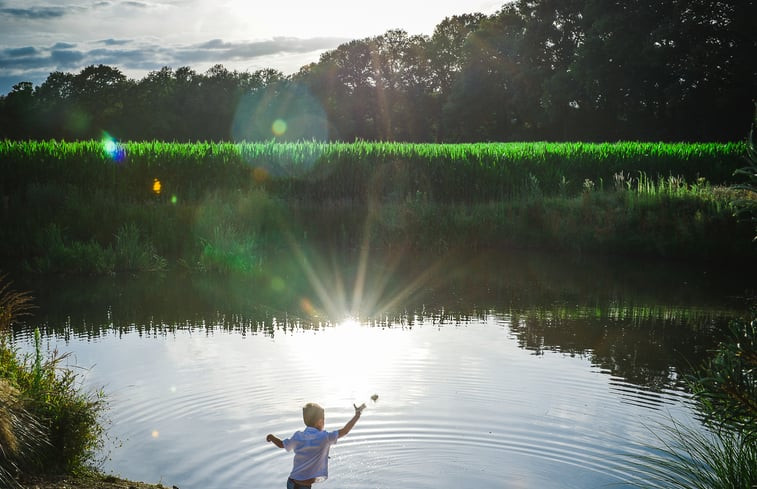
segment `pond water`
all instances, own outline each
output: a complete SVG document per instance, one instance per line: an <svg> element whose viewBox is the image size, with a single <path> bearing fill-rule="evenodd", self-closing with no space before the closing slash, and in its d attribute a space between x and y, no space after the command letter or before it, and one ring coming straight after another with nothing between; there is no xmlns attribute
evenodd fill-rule
<svg viewBox="0 0 757 489"><path fill-rule="evenodd" d="M358 488L457 488L461 487L560 488L630 487L640 476L633 470L634 458L656 443L654 426L674 418L687 426L699 424L679 378L689 365L696 365L717 342L724 323L743 312L740 296L747 286L730 273L655 263L612 263L524 253L443 259L396 254L344 257L312 252L283 258L257 278L215 278L185 274L23 284L34 290L39 308L27 326L14 331L14 343L23 351L33 349L32 328L41 327L44 348L70 352L69 365L80 367L85 388L103 388L108 396L108 440L102 469L124 477L183 488L284 488L293 455L264 442L268 432L284 438L303 428L301 406L316 401L326 409L326 429L339 429L351 416L353 402L369 405L354 430L331 449L329 479L321 487Z"/></svg>

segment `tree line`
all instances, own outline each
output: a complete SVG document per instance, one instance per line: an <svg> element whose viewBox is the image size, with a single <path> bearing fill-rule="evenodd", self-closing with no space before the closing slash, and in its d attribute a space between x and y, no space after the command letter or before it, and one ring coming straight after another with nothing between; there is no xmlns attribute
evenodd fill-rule
<svg viewBox="0 0 757 489"><path fill-rule="evenodd" d="M563 140L607 141L624 140L741 141L752 119L753 101L757 94L757 32L753 23L757 15L756 0L515 0L489 16L477 13L448 17L436 26L432 35L411 35L399 28L374 37L351 41L321 55L319 60L288 76L272 68L251 72L231 71L219 64L201 74L188 67L165 67L137 80L128 79L118 68L102 65L85 67L79 74L54 72L39 86L23 81L0 99L0 137L11 139L88 139L101 137L103 130L123 140L213 141L303 139L350 141L357 139L420 142Z"/></svg>

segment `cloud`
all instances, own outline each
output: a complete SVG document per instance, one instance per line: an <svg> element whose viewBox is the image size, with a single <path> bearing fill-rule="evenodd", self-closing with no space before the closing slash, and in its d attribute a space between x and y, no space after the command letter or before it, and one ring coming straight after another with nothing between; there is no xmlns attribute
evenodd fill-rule
<svg viewBox="0 0 757 489"><path fill-rule="evenodd" d="M0 79L0 94L8 93L13 85L21 81L30 81L37 85L41 84L49 73L56 71L76 72L87 66L102 64L112 66L126 73L141 73L140 77L148 72L167 66L175 67L188 66L201 71L197 65L207 66L220 64L234 70L240 65L247 66L267 63L275 58L293 55L302 56L334 48L349 40L341 38L321 37L310 38L277 37L259 41L225 41L221 39L213 39L197 44L167 46L159 43L125 39L104 39L87 43L74 44L65 42L58 42L51 46L25 46L0 49L0 70L5 74ZM294 72L300 65L291 68ZM268 65L259 67L275 67Z"/></svg>
<svg viewBox="0 0 757 489"><path fill-rule="evenodd" d="M0 70L5 71L32 70L42 68L51 64L50 55L34 47L26 47L22 48L12 48L0 50Z"/></svg>
<svg viewBox="0 0 757 489"><path fill-rule="evenodd" d="M220 59L237 60L242 60L287 53L305 53L325 49L332 49L349 40L342 38L335 38L323 37L304 39L289 37L277 37L270 40L258 41L248 41L226 42L220 39L215 39L199 44L176 49L174 56L182 62L190 62L211 61Z"/></svg>
<svg viewBox="0 0 757 489"><path fill-rule="evenodd" d="M30 46L28 47L16 48L12 48L4 50L3 49L3 53L10 57L24 57L36 55L38 52L36 48Z"/></svg>
<svg viewBox="0 0 757 489"><path fill-rule="evenodd" d="M28 8L0 8L0 15L11 16L9 17L28 19L48 19L62 17L68 14L74 7L32 7Z"/></svg>
<svg viewBox="0 0 757 489"><path fill-rule="evenodd" d="M106 39L98 41L99 43L104 44L110 46L119 45L123 45L128 44L132 42L131 40L118 40L110 38L111 39Z"/></svg>
<svg viewBox="0 0 757 489"><path fill-rule="evenodd" d="M79 5L45 6L21 8L12 8L4 7L5 2L0 3L0 16L4 16L16 19L41 20L45 20L56 19L71 15L80 15L90 10L114 6L113 2L107 1L98 1L88 7L84 7ZM148 8L153 5L144 2L131 0L120 3L126 7L138 8Z"/></svg>
<svg viewBox="0 0 757 489"><path fill-rule="evenodd" d="M140 8L150 8L152 5L143 2L135 1L126 1L121 4L123 5L131 7Z"/></svg>
<svg viewBox="0 0 757 489"><path fill-rule="evenodd" d="M67 50L52 50L50 54L50 60L59 68L74 68L80 65L87 55L81 51Z"/></svg>

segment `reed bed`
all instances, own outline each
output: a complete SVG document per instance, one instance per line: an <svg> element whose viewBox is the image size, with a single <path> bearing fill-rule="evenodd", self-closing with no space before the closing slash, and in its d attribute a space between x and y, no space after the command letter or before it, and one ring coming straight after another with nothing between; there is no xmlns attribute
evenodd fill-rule
<svg viewBox="0 0 757 489"><path fill-rule="evenodd" d="M409 144L376 142L332 143L223 143L119 142L106 137L101 141L0 141L0 263L40 273L104 274L165 269L174 265L221 273L259 271L267 250L282 249L292 238L352 248L367 240L379 247L405 246L442 252L459 247L474 248L526 247L647 256L674 256L698 259L718 256L739 257L752 252L748 225L735 221L731 202L738 196L729 188L748 151L746 143L715 144L619 143L610 144L556 143Z"/></svg>
<svg viewBox="0 0 757 489"><path fill-rule="evenodd" d="M417 196L443 203L463 203L505 200L530 195L574 195L586 190L587 181L598 189L612 184L617 175L660 177L678 177L690 183L702 179L718 184L733 183L735 170L742 167L747 151L747 143L544 143L415 144L383 142L325 143L318 142L212 143L132 142L120 143L110 139L99 141L68 142L54 141L0 141L0 170L4 176L2 189L5 196L31 183L76 186L105 192L120 200L138 200L156 196L155 181L159 182L162 199L198 200L211 191L243 190L262 187L276 196L305 201L344 200L359 202L369 198L400 199Z"/></svg>

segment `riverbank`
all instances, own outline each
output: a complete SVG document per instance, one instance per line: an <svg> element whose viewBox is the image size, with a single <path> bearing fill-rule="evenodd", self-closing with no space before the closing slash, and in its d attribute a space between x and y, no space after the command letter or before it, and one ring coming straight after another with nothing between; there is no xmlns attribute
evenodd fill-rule
<svg viewBox="0 0 757 489"><path fill-rule="evenodd" d="M73 476L69 475L61 476L51 476L30 478L21 482L24 489L162 489L177 488L177 486L166 486L161 483L155 484L150 484L132 481L108 475L96 474L98 475L80 476Z"/></svg>
<svg viewBox="0 0 757 489"><path fill-rule="evenodd" d="M258 274L273 253L316 245L347 251L370 245L371 249L406 249L445 253L451 250L536 249L571 253L670 259L748 261L754 254L752 222L736 219L734 202L752 202L754 197L732 187L742 181L733 172L745 164L746 144L551 144L409 145L365 143L323 145L318 143L241 145L126 143L115 158L100 141L74 143L36 142L0 144L0 169L8 177L0 189L0 269L40 275L104 275L177 269L250 275Z"/></svg>

